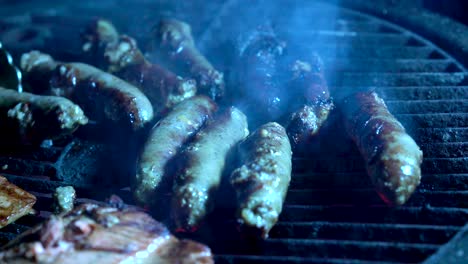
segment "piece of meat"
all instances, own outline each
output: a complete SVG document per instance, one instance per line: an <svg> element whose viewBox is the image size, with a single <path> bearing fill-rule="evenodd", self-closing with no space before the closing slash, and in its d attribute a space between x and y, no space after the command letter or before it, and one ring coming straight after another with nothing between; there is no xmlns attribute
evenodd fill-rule
<svg viewBox="0 0 468 264"><path fill-rule="evenodd" d="M112 43L117 41L119 37L119 34L117 30L111 22L104 19L100 18L98 19L94 19L91 23L87 25L83 32L81 36L83 43L82 48L84 57L84 61L88 62L93 65L100 68L108 66L104 59L103 55L108 43Z"/></svg>
<svg viewBox="0 0 468 264"><path fill-rule="evenodd" d="M0 86L0 123L2 126L0 133L3 137L0 141L7 143L12 143L37 144L46 139L55 139L61 136L70 134L76 130L80 126L87 124L88 120L81 108L65 98L54 96L40 96L24 92L20 93L14 90L4 88Z"/></svg>
<svg viewBox="0 0 468 264"><path fill-rule="evenodd" d="M171 107L180 102L195 95L197 91L196 85L196 81L192 79L184 79L157 64L153 64L146 60L134 39L126 35L118 35L117 31L110 22L101 19L89 26L84 37L85 42L83 48L86 54L93 58L93 64L106 70L131 83L139 88L148 97L152 104L155 113L159 113L166 109Z"/></svg>
<svg viewBox="0 0 468 264"><path fill-rule="evenodd" d="M186 100L175 107L153 127L149 134L139 158L137 168L136 181L134 189L134 193L136 200L142 204L154 205L156 202L161 201L166 204L171 200L166 194L170 195L171 186L174 180L167 175L167 163L174 158L185 142L193 136L205 123L210 118L217 108L216 104L207 97L203 96L197 96Z"/></svg>
<svg viewBox="0 0 468 264"><path fill-rule="evenodd" d="M173 19L164 19L155 28L153 33L155 38L152 48L156 50L171 63L196 80L200 92L208 96L212 99L216 101L220 99L224 96L225 90L224 78L223 74L215 69L211 64L200 52L196 47L189 24Z"/></svg>
<svg viewBox="0 0 468 264"><path fill-rule="evenodd" d="M141 52L137 47L135 40L127 36L123 35L115 42L111 43L106 47L105 56L109 62L109 71L139 87L148 97L158 112L171 107L182 101L195 95L197 91L196 81L192 79L184 79L156 64L151 64L146 60Z"/></svg>
<svg viewBox="0 0 468 264"><path fill-rule="evenodd" d="M6 178L0 175L0 228L1 228L15 221L25 215L32 213L33 211L32 207L36 202L36 197L13 184L8 182Z"/></svg>
<svg viewBox="0 0 468 264"><path fill-rule="evenodd" d="M184 263L214 263L210 249L204 245L188 240L179 240L170 234L164 226L145 213L131 209L120 209L108 206L99 206L95 204L83 204L67 214L59 216L53 216L43 223L22 235L18 240L8 244L4 250L0 252L0 263L40 263L47 264L52 263L56 264L93 263L113 264L120 263L146 263L150 264L161 263L173 264Z"/></svg>
<svg viewBox="0 0 468 264"><path fill-rule="evenodd" d="M316 135L327 119L334 106L332 98L330 96L327 84L324 77L323 68L323 64L320 58L314 54L311 64L297 60L293 64L291 68L292 77L288 87L292 97L290 105L296 109L289 118L287 125L287 132L291 142L293 149L307 145L307 142Z"/></svg>
<svg viewBox="0 0 468 264"><path fill-rule="evenodd" d="M285 91L280 79L281 79L278 69L278 60L282 55L286 46L285 42L279 40L273 31L270 27L260 27L251 34L239 47L239 60L236 67L238 74L239 85L237 86L237 90L231 93L237 98L233 101L253 119L250 120L256 125L271 121L278 120L287 110L288 98L288 91Z"/></svg>
<svg viewBox="0 0 468 264"><path fill-rule="evenodd" d="M56 95L68 98L83 108L87 116L91 119L98 122L106 122L125 126L135 130L142 128L153 119L153 109L151 104L147 97L136 87L108 73L102 71L92 66L81 63L68 63L56 62L49 56L36 51L32 51L23 55L21 59L21 67L24 71L26 81L30 75L31 81L42 75L49 78L47 87L40 90Z"/></svg>
<svg viewBox="0 0 468 264"><path fill-rule="evenodd" d="M205 216L213 209L214 195L220 184L227 154L234 145L248 135L248 128L246 116L241 111L234 107L230 107L196 134L194 140L184 149L179 157L178 169L175 174L175 179L173 188L174 192L172 199L172 216L175 222L176 227L181 231L191 231L197 228Z"/></svg>
<svg viewBox="0 0 468 264"><path fill-rule="evenodd" d="M379 195L385 202L391 205L402 205L407 201L420 183L421 175L421 164L423 155L421 150L412 138L406 133L405 129L401 124L388 110L384 101L374 92L357 92L345 98L340 107L347 132L356 145L366 164L367 172Z"/></svg>
<svg viewBox="0 0 468 264"><path fill-rule="evenodd" d="M249 233L266 239L271 228L275 225L281 212L291 178L292 164L292 153L290 143L285 129L277 123L272 122L261 126L253 133L240 143L239 148L239 153L241 166L234 170L231 175L230 181L237 195L237 219L242 229Z"/></svg>

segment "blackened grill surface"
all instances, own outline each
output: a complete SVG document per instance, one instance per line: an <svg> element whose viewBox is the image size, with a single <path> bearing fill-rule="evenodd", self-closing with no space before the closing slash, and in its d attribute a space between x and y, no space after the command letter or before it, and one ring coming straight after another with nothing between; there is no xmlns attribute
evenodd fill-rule
<svg viewBox="0 0 468 264"><path fill-rule="evenodd" d="M462 65L429 42L397 26L358 12L314 2L299 5L280 2L231 0L222 4L217 1L205 11L216 16L193 23L194 32L200 46L215 65L229 71L230 60L225 45L239 33L268 20L288 43L290 49L301 56L316 51L324 58L328 81L333 94L343 94L356 89L374 89L384 98L390 110L406 127L424 152L423 175L420 187L404 207L387 208L376 195L365 173L361 157L339 128L336 113L332 113L331 123L312 152L294 159L294 173L284 209L279 222L273 229L269 239L262 243L249 241L240 243L235 229L225 231L234 224L220 216L230 214L231 209L220 209L211 216L212 229L194 236L209 244L217 256L217 263L409 263L424 261L453 237L468 220L468 87L468 74ZM112 193L119 195L128 203L132 203L131 194L125 182L102 182L98 180L121 170L115 167L113 171L95 168L91 163L109 163L118 157L109 157L105 154L115 152L103 146L74 139L50 148L1 150L0 172L13 182L37 195L39 215L26 217L0 231L0 242L6 242L50 214L52 201L51 193L56 186L74 184L81 202L87 199L102 201ZM106 5L114 1L102 1L101 7L82 6L77 9L118 21L132 18L132 14L114 15L119 18L107 17ZM163 1L157 6L149 1L141 1L144 8L164 10L160 15L171 15L176 10L188 10L192 7L178 7L171 11L171 6ZM147 37L129 24L124 28L144 43ZM36 24L46 24L58 17L35 16ZM67 161L72 161L76 167L84 166L81 170L70 170ZM300 26L290 24L292 18L301 18ZM120 5L136 5L134 1L119 1ZM222 237L208 235L222 229ZM82 22L83 18L75 18L75 28ZM72 17L64 11L68 26ZM70 42L71 36L60 38L65 43ZM175 16L182 19L186 13L182 12ZM81 154L89 159L74 159ZM68 56L72 58L77 55L63 53ZM80 177L88 181L75 180ZM189 22L194 19L187 15ZM93 179L98 172L100 177Z"/></svg>

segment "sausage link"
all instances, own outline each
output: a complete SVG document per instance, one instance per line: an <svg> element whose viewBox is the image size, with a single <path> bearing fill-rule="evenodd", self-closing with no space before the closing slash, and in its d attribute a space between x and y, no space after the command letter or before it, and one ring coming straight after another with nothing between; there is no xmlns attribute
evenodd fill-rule
<svg viewBox="0 0 468 264"><path fill-rule="evenodd" d="M197 92L196 81L192 79L184 79L165 69L157 64L152 64L148 62L138 48L135 40L122 34L117 41L107 45L104 55L109 63L109 72L113 73L140 88L148 97L152 103L155 111L159 113L166 109L170 108L186 99L194 96Z"/></svg>
<svg viewBox="0 0 468 264"><path fill-rule="evenodd" d="M320 129L327 119L334 106L332 99L330 96L328 87L323 74L323 67L320 58L314 54L312 65L298 60L293 64L292 69L293 77L289 85L290 89L294 95L292 105L302 104L289 118L287 126L287 132L294 150L300 145L306 145L309 140L318 133Z"/></svg>
<svg viewBox="0 0 468 264"><path fill-rule="evenodd" d="M83 48L86 56L91 57L92 64L97 66L131 83L139 88L150 100L154 108L154 112L158 114L180 102L195 95L197 91L196 85L196 81L192 79L184 79L157 64L150 63L144 56L134 39L126 35L120 35L115 28L109 21L103 19L99 19L88 26L83 37L84 41Z"/></svg>
<svg viewBox="0 0 468 264"><path fill-rule="evenodd" d="M285 91L280 79L281 73L278 69L278 62L283 53L286 46L285 42L279 40L271 28L267 27L262 27L250 34L248 38L239 48L239 61L237 67L239 74L240 89L232 93L239 93L236 95L237 103L247 112L249 117L256 117L249 120L256 126L272 120L277 120L285 113L288 102L288 91Z"/></svg>
<svg viewBox="0 0 468 264"><path fill-rule="evenodd" d="M202 96L196 96L185 101L176 106L163 118L154 126L150 132L139 158L136 177L136 183L134 189L134 194L137 201L143 204L154 205L160 199L165 200L162 193L166 192L166 187L170 190L170 186L164 186L163 182L170 182L171 185L173 180L162 179L168 177L166 170L168 162L174 158L183 145L191 136L197 132L206 121L216 111L217 107L208 97Z"/></svg>
<svg viewBox="0 0 468 264"><path fill-rule="evenodd" d="M81 108L65 98L53 96L44 96L36 95L24 92L20 94L16 91L0 87L0 123L3 124L1 132L9 142L10 141L25 143L38 143L45 139L54 139L64 135L71 134L80 126L87 124L88 120Z"/></svg>
<svg viewBox="0 0 468 264"><path fill-rule="evenodd" d="M248 231L260 236L264 239L268 237L268 233L277 221L283 206L291 178L292 164L292 153L290 143L288 137L284 128L277 123L272 122L261 126L253 133L246 138L239 146L242 165L233 171L231 175L230 181L237 195L238 208L237 215L237 219L241 226Z"/></svg>
<svg viewBox="0 0 468 264"><path fill-rule="evenodd" d="M193 141L185 148L181 154L180 161L174 183L174 193L172 201L172 215L176 226L179 230L190 231L197 227L205 216L212 210L214 195L220 184L222 173L225 166L225 160L229 151L236 143L245 138L248 134L247 120L245 115L241 111L234 107L230 107L221 115L216 118L198 133Z"/></svg>
<svg viewBox="0 0 468 264"><path fill-rule="evenodd" d="M216 70L213 66L200 52L196 47L191 31L191 27L187 24L181 21L173 19L167 19L161 21L154 31L155 37L155 41L154 45L156 50L162 50L164 56L168 58L171 63L180 68L196 80L199 89L201 93L207 95L214 100L219 100L224 96L225 90L224 78L223 73Z"/></svg>
<svg viewBox="0 0 468 264"><path fill-rule="evenodd" d="M405 129L401 124L388 110L384 101L374 92L358 92L345 99L341 107L347 132L357 146L366 164L367 172L379 195L387 203L393 205L402 205L408 200L419 184L421 179L421 164L423 155L421 150L412 138L406 133Z"/></svg>
<svg viewBox="0 0 468 264"><path fill-rule="evenodd" d="M102 71L92 66L81 63L63 63L54 61L50 56L35 51L22 55L21 65L26 75L37 76L42 74L50 77L48 88L48 93L68 98L82 107L88 117L98 122L109 121L114 123L123 124L135 130L141 128L153 119L153 109L147 97L134 86L108 73ZM47 91L44 87L42 90Z"/></svg>

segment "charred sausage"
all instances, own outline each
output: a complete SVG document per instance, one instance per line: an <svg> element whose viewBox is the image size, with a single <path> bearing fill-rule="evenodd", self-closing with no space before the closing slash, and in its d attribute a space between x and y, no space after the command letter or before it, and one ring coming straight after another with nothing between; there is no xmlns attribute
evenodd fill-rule
<svg viewBox="0 0 468 264"><path fill-rule="evenodd" d="M423 155L421 150L412 138L406 133L405 129L402 125L388 110L384 101L374 92L357 92L344 100L341 106L341 111L343 115L345 126L349 135L355 143L363 158L366 164L367 172L379 195L387 203L393 205L402 205L408 200L419 184L421 179L421 164Z"/></svg>
<svg viewBox="0 0 468 264"><path fill-rule="evenodd" d="M79 105L91 119L100 122L109 122L122 124L135 130L139 129L152 120L153 116L153 109L147 97L134 86L110 74L89 65L81 63L63 63L54 61L50 56L35 51L22 55L21 62L21 67L25 71L25 75L37 76L44 75L49 77L48 93L61 96L68 98Z"/></svg>
<svg viewBox="0 0 468 264"><path fill-rule="evenodd" d="M287 132L294 150L299 146L304 145L314 136L318 133L320 129L327 119L331 110L333 109L334 105L329 93L328 87L323 74L323 67L320 58L314 54L312 65L298 60L292 65L292 78L289 84L289 89L292 93L294 100L291 105L301 105L291 115L287 124Z"/></svg>
<svg viewBox="0 0 468 264"><path fill-rule="evenodd" d="M124 35L119 35L114 26L110 22L100 19L88 26L84 38L83 51L90 57L93 64L110 72L138 87L150 100L153 105L155 113L159 113L168 108L182 101L195 95L197 91L195 79L184 79L165 69L157 64L150 63L144 56L138 47L136 41L131 37Z"/></svg>
<svg viewBox="0 0 468 264"><path fill-rule="evenodd" d="M197 134L194 139L183 151L180 158L179 169L176 174L173 188L174 192L172 202L172 217L174 218L176 227L180 230L190 231L198 226L206 214L212 210L214 194L220 185L222 172L225 165L225 160L229 150L238 142L243 139L248 135L247 118L241 111L234 107L230 107L221 115L217 117Z"/></svg>
<svg viewBox="0 0 468 264"><path fill-rule="evenodd" d="M240 87L239 91L232 91L237 98L236 103L240 107L250 116L255 118L250 120L255 125L278 119L285 113L287 105L287 100L288 92L284 90L280 80L280 74L278 70L278 62L284 51L285 43L279 40L271 28L267 27L263 27L251 33L253 34L239 48L239 60L237 67L239 74L238 78L240 83Z"/></svg>
<svg viewBox="0 0 468 264"><path fill-rule="evenodd" d="M117 41L107 45L104 56L109 63L109 71L139 87L148 97L152 103L156 112L160 112L173 106L188 98L193 97L197 91L195 79L184 79L165 69L157 64L152 64L148 62L138 48L135 40L122 34Z"/></svg>
<svg viewBox="0 0 468 264"><path fill-rule="evenodd" d="M167 19L161 21L154 30L155 40L153 44L156 50L161 50L163 54L171 63L180 68L190 76L196 80L199 89L202 94L208 95L211 99L216 100L221 99L224 95L224 80L223 73L216 70L213 66L200 52L196 47L191 31L191 27L187 24L181 21L173 19Z"/></svg>
<svg viewBox="0 0 468 264"><path fill-rule="evenodd" d="M263 238L267 238L269 232L277 221L282 209L291 178L292 162L292 155L290 143L288 137L284 128L277 123L272 122L261 126L255 132L250 135L239 145L240 153L241 166L234 170L231 176L230 181L237 195L238 208L237 215L237 219L243 228Z"/></svg>
<svg viewBox="0 0 468 264"><path fill-rule="evenodd" d="M136 181L134 189L134 195L139 203L153 205L159 200L164 200L165 196L160 194L166 191L165 187L171 187L173 180L164 180L164 182L170 182L170 186L163 186L163 177L167 177L166 167L169 161L174 158L185 142L198 131L208 118L212 116L217 107L208 97L202 96L196 96L185 101L176 106L152 128L140 155L137 168Z"/></svg>
<svg viewBox="0 0 468 264"><path fill-rule="evenodd" d="M80 126L87 124L88 120L81 108L65 98L54 96L43 96L26 93L20 93L16 91L0 87L0 124L2 124L1 134L4 134L6 139L10 142L33 143L38 143L45 139L54 139L64 135L71 134Z"/></svg>

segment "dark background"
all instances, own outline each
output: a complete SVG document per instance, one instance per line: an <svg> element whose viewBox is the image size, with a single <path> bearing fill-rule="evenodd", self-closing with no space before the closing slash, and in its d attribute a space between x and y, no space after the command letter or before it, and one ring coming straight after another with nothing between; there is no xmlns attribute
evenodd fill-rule
<svg viewBox="0 0 468 264"><path fill-rule="evenodd" d="M468 25L468 0L421 0L423 7L427 8L427 9L432 11L452 18L467 25Z"/></svg>

